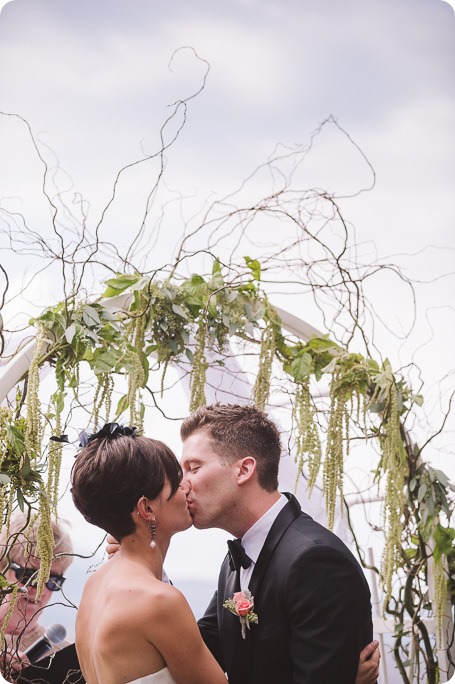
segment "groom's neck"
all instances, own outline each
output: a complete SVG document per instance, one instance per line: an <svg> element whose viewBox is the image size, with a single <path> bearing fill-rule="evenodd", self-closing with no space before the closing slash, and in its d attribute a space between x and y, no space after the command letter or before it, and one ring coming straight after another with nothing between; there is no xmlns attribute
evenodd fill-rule
<svg viewBox="0 0 455 684"><path fill-rule="evenodd" d="M255 492L247 492L247 490L238 503L235 514L230 522L228 531L236 537L240 538L277 502L280 497L279 491L268 492L262 489Z"/></svg>

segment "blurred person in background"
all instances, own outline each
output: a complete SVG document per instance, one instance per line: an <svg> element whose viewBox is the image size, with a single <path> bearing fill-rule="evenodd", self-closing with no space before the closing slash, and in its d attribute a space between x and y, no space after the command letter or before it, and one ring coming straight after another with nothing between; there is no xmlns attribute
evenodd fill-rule
<svg viewBox="0 0 455 684"><path fill-rule="evenodd" d="M0 571L9 584L19 584L19 589L13 609L5 628L5 646L2 650L0 660L0 674L9 675L10 666L14 665L15 670L20 669L21 660L27 663L22 654L33 644L45 634L46 626L41 623L43 616L42 612L53 596L60 591L65 580L64 574L72 561L72 542L64 524L51 521L54 538L53 558L49 579L45 584L40 598L36 600L36 580L40 562L36 551L39 522L38 518L30 525L26 513L14 513L8 532L4 525L0 533ZM0 629L10 609L11 594L3 596L0 606ZM69 644L65 640L53 648L58 651Z"/></svg>

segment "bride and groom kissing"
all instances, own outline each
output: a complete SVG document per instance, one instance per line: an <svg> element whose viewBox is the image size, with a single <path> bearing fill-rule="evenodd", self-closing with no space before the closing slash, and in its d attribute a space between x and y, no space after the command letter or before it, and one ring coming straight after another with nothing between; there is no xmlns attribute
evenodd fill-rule
<svg viewBox="0 0 455 684"><path fill-rule="evenodd" d="M83 675L88 684L118 684L128 682L148 684L220 684L228 678L229 684L371 684L377 680L379 652L373 639L370 593L361 567L342 541L303 512L294 496L278 492L278 468L281 455L280 435L276 426L265 413L253 406L215 405L199 408L182 423L181 434L183 445L181 464L163 443L135 434L133 430L110 424L93 436L80 452L71 472L74 503L87 520L110 532L108 551L114 556L87 580L76 623L76 648ZM218 527L234 535L221 568L217 590L197 628L189 607L179 590L163 580L163 563L172 535L193 525L199 529Z"/></svg>

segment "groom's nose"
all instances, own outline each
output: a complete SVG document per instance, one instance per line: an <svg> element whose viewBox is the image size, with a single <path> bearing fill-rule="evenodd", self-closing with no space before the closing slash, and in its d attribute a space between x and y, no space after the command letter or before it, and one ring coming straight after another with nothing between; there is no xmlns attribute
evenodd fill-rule
<svg viewBox="0 0 455 684"><path fill-rule="evenodd" d="M188 494L191 489L191 485L189 481L183 477L183 478L180 485L186 495L188 495Z"/></svg>

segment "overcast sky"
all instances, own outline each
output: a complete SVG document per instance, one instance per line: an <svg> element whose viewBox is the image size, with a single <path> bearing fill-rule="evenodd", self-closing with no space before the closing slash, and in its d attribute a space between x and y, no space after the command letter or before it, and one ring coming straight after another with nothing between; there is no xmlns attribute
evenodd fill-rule
<svg viewBox="0 0 455 684"><path fill-rule="evenodd" d="M195 197L196 205L231 192L281 144L306 146L318 125L332 115L361 149L376 172L375 186L370 192L356 193L372 184L373 175L363 156L334 125L325 126L299 173L303 185L354 197L340 201L346 219L353 227L362 258L398 264L416 283L418 317L412 327L413 305L409 290L389 273L375 277L366 288L377 314L376 335L383 357L390 357L395 368L413 361L421 367L431 410L438 404L441 393L447 402L448 388L437 383L454 368L450 340L455 331L453 303L454 240L453 219L455 96L455 12L443 0L287 0L281 3L263 0L153 2L149 0L14 0L6 4L0 15L0 111L22 115L29 123L49 164L61 164L55 179L70 203L77 192L88 202L88 225L94 228L109 197L119 168L159 149L159 130L175 103L200 89L208 63L210 67L204 91L188 103L187 122L176 143L167 153L166 189ZM9 116L0 118L0 167L1 208L22 212L29 224L43 236L49 233L49 212L41 196L42 171L22 122ZM156 176L157 165L152 163L123 174L116 203L105 219L102 235L126 252L144 206L146 192ZM172 216L157 240L146 267L169 260L191 209L183 207L181 217ZM36 269L30 257L15 257L5 236L0 236L0 259L9 266L10 298L22 287L24 271ZM62 295L50 273L34 283L24 307L28 316ZM324 321L300 297L276 301L287 306L321 330ZM3 311L8 322L17 320L17 299ZM254 188L267 192L260 175ZM281 226L270 234L279 242ZM208 236L205 232L199 239L201 247ZM176 129L176 124L167 131L168 139Z"/></svg>
<svg viewBox="0 0 455 684"><path fill-rule="evenodd" d="M200 202L229 193L274 151L275 145L306 145L321 122L332 115L368 158L376 173L375 189L342 201L343 212L354 227L357 240L385 261L398 263L417 283L418 319L409 335L412 304L408 291L391 277L377 280L369 292L383 326L377 330L383 353L397 366L413 360L421 367L428 400L429 429L438 427L453 384L454 292L455 82L455 13L449 3L438 0L165 0L14 0L5 4L0 16L0 111L22 115L29 123L47 160L59 160L58 182L71 198L76 191L90 204L89 225L96 225L119 168L159 148L159 130L171 110L169 105L198 91L209 62L210 68L203 92L189 102L186 124L176 144L168 151L167 186ZM49 216L40 196L41 170L22 123L9 116L0 118L0 207L23 212L32 227L46 235ZM334 125L328 125L319 136L301 174L305 184L350 196L371 185L372 173L364 158ZM105 221L104 233L126 251L156 167L152 166L124 176L116 209ZM21 288L23 272L36 268L27 257L14 257L4 235L0 235L0 259L11 277L10 297ZM44 276L21 306L28 312L46 306L55 295L52 279ZM455 477L453 427L439 440L433 453L434 461ZM155 249L161 262L170 257L183 228L174 224L167 226ZM302 301L288 298L284 304L302 316ZM17 299L4 312L7 322L17 314ZM307 322L321 328L317 315ZM449 373L449 381L438 382Z"/></svg>

